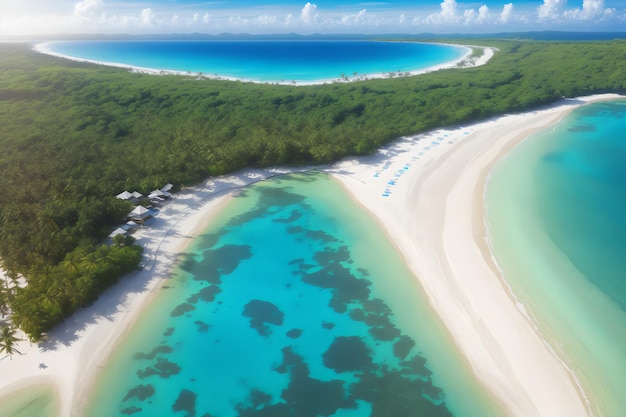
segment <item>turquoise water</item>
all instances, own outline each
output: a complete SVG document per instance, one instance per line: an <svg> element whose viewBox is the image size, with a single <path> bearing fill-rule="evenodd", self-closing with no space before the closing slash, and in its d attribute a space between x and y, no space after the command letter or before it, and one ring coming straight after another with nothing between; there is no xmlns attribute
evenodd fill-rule
<svg viewBox="0 0 626 417"><path fill-rule="evenodd" d="M356 74L361 75L420 70L459 59L469 50L465 47L409 42L329 41L71 41L50 43L48 47L53 52L72 57L94 61L161 70L179 71L265 82L304 82L339 79L343 76L352 77Z"/></svg>
<svg viewBox="0 0 626 417"><path fill-rule="evenodd" d="M329 177L319 174L303 174L272 180L246 189L242 195L233 200L186 252L178 271L108 361L90 397L90 405L84 414L91 417L136 416L300 416L431 416L497 416L503 414L474 379L436 317L432 313L416 281L377 225Z"/></svg>
<svg viewBox="0 0 626 417"><path fill-rule="evenodd" d="M516 294L530 307L546 337L574 371L599 416L622 417L626 406L626 393L623 382L626 371L626 142L626 100L590 104L577 109L553 129L535 136L520 145L497 165L489 185L487 194L488 216L496 256Z"/></svg>

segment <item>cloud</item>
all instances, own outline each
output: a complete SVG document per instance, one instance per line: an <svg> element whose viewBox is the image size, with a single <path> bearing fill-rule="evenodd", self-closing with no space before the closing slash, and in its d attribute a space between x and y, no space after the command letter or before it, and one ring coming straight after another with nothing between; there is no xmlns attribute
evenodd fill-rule
<svg viewBox="0 0 626 417"><path fill-rule="evenodd" d="M144 8L140 13L140 20L142 24L146 26L150 26L153 22L154 18L154 15L151 8Z"/></svg>
<svg viewBox="0 0 626 417"><path fill-rule="evenodd" d="M477 11L474 9L467 9L460 11L456 0L444 0L440 5L441 11L438 13L432 14L426 18L425 22L428 23L438 25L448 25L463 24L467 25L476 24L488 24L493 18L487 5L483 4Z"/></svg>
<svg viewBox="0 0 626 417"><path fill-rule="evenodd" d="M357 14L344 15L341 19L341 23L344 25L350 25L367 24L376 25L376 21L374 16L368 15L367 9L361 9Z"/></svg>
<svg viewBox="0 0 626 417"><path fill-rule="evenodd" d="M94 18L100 16L104 8L104 4L102 0L82 0L74 4L73 16L81 20L89 20Z"/></svg>
<svg viewBox="0 0 626 417"><path fill-rule="evenodd" d="M269 15L260 15L262 16L258 16L256 20L259 24L264 25L271 25L276 26L278 22L278 20L277 16Z"/></svg>
<svg viewBox="0 0 626 417"><path fill-rule="evenodd" d="M567 0L544 0L543 4L538 7L537 10L539 19L546 20L555 20L561 17L564 8L566 4Z"/></svg>
<svg viewBox="0 0 626 417"><path fill-rule="evenodd" d="M485 23L488 21L489 17L489 9L486 5L482 5L479 9L478 16L476 20L477 23Z"/></svg>
<svg viewBox="0 0 626 417"><path fill-rule="evenodd" d="M460 20L456 13L456 0L443 0L439 6L441 7L441 12L432 14L425 20L429 23L437 24L452 23L456 23ZM464 14L466 19L469 17L466 12ZM473 12L469 12L470 16Z"/></svg>
<svg viewBox="0 0 626 417"><path fill-rule="evenodd" d="M566 11L565 14L568 18L579 20L596 20L601 19L606 16L609 16L615 13L615 9L605 9L604 4L604 0L583 0L582 9L578 8Z"/></svg>
<svg viewBox="0 0 626 417"><path fill-rule="evenodd" d="M503 6L503 9L499 17L499 22L505 24L509 22L512 16L514 7L512 3L508 3Z"/></svg>
<svg viewBox="0 0 626 417"><path fill-rule="evenodd" d="M547 28L577 30L622 30L626 21L626 10L621 4L623 0L532 0L534 6L527 6L531 0L521 0L519 6L512 0L506 0L497 10L493 0L429 0L436 10L417 0L397 8L388 2L362 2L359 7L349 10L347 5L339 6L329 3L320 10L315 0L302 0L290 9L276 6L259 6L244 8L230 5L236 2L222 2L219 8L213 0L208 2L171 0L160 2L105 0L0 0L0 34L46 34L64 31L71 33L177 33L243 31L253 33L379 33L420 33L426 31L448 31L488 32L496 30L539 30Z"/></svg>
<svg viewBox="0 0 626 417"><path fill-rule="evenodd" d="M448 22L452 23L457 21L456 12L457 6L456 0L444 0L440 5L441 11L438 15L443 22Z"/></svg>
<svg viewBox="0 0 626 417"><path fill-rule="evenodd" d="M300 19L306 24L310 25L315 23L317 16L316 12L317 8L317 5L307 2L301 11Z"/></svg>

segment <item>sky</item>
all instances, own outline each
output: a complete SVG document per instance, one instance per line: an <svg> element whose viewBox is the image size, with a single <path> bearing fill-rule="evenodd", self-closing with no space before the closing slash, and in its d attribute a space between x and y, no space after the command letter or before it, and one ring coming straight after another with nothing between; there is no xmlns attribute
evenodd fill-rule
<svg viewBox="0 0 626 417"><path fill-rule="evenodd" d="M222 1L179 0L0 0L0 35L49 35L62 33L81 34L107 34L232 33L273 34L288 33L357 34L482 33L539 31L548 30L571 31L626 31L626 0L431 0L349 1L313 0L309 1L271 0L262 3L248 0Z"/></svg>

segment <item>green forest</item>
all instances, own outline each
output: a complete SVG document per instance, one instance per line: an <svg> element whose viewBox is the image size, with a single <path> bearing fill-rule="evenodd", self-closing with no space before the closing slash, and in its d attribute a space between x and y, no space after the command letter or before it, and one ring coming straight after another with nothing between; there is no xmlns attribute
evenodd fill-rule
<svg viewBox="0 0 626 417"><path fill-rule="evenodd" d="M35 340L77 310L93 302L99 294L140 263L142 250L130 241L105 244L107 236L132 207L114 196L125 189L147 192L171 182L181 188L207 178L249 167L320 164L335 161L347 155L365 155L400 136L550 104L562 98L609 92L626 93L626 42L552 42L488 40L467 42L499 48L487 65L473 68L453 68L416 76L311 86L271 85L206 79L197 75L179 76L138 74L127 70L69 61L32 52L28 44L0 44L0 260L9 276L0 288L0 315L11 312L12 321ZM27 285L10 284L20 277Z"/></svg>

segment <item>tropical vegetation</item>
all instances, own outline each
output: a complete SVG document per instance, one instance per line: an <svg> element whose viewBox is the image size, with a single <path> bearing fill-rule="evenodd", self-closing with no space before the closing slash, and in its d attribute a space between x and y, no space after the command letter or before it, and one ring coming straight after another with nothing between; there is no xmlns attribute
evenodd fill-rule
<svg viewBox="0 0 626 417"><path fill-rule="evenodd" d="M487 66L450 69L417 76L312 86L268 85L205 79L197 74L179 76L138 74L121 69L74 62L35 53L25 44L0 44L0 255L0 261L10 280L0 292L0 311L10 312L13 322L35 340L76 310L93 302L100 293L138 265L142 250L133 244L104 244L108 234L132 207L113 196L126 189L146 192L170 182L180 187L243 168L329 163L347 155L363 155L398 137L438 127L462 123L549 104L561 98L607 92L626 93L626 42L618 40L609 42L545 42L488 40L483 43L500 49Z"/></svg>
<svg viewBox="0 0 626 417"><path fill-rule="evenodd" d="M16 329L9 325L0 323L0 353L4 352L6 354L12 359L12 356L16 353L21 354L17 348L16 349L16 344L21 340L16 335Z"/></svg>

